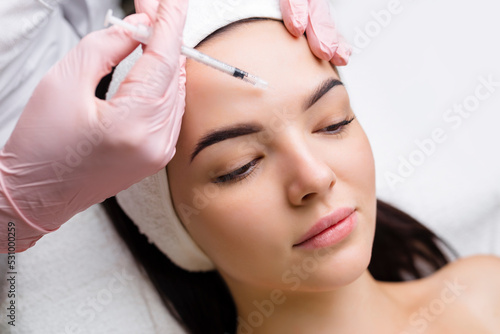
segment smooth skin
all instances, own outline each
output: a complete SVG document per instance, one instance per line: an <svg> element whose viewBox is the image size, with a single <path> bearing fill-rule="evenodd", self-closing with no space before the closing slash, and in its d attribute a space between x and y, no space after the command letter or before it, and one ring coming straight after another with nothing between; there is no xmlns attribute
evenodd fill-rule
<svg viewBox="0 0 500 334"><path fill-rule="evenodd" d="M367 137L357 119L342 127L331 126L354 117L345 86L337 85L330 89L311 106L307 108L310 97L326 80L340 79L329 63L312 55L305 37L292 37L279 21L259 21L238 26L204 43L199 50L264 78L270 85L269 90L261 90L188 60L187 65L186 108L174 158L167 166L170 187L175 207L189 233L212 260L229 287L236 304L240 322L239 333L245 333L244 322L256 333L491 333L500 329L499 290L496 280L500 273L500 261L493 257L480 257L457 261L426 279L402 283L384 283L375 281L368 271L375 226L376 207L374 161ZM359 221L351 234L339 243L316 252L294 246L317 220L340 207L354 207ZM236 125L245 124L263 128L258 132L224 140L204 148L192 159L198 141L211 131ZM415 314L441 296L448 281L457 283L459 295L437 316L422 323ZM257 327L251 316L264 301L274 300L272 311ZM453 297L446 291L447 302ZM231 176L242 178L228 181Z"/></svg>

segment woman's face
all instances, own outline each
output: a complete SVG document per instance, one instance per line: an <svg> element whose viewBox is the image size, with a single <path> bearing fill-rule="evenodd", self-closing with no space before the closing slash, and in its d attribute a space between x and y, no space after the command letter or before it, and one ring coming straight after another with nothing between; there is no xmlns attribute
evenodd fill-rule
<svg viewBox="0 0 500 334"><path fill-rule="evenodd" d="M328 62L317 60L310 51L305 37L293 38L279 21L259 21L239 25L207 41L199 50L269 81L270 89L262 90L190 60L187 64L186 108L174 158L168 165L168 176L175 208L193 239L213 261L229 285L316 291L338 287L353 281L365 271L370 259L375 223L375 193L374 164L370 145L357 119L343 126L354 117L345 87L335 83L339 78ZM337 209L346 207L356 209L357 223L348 237L333 245L313 249L295 246L318 220ZM211 134L220 130L230 130L223 133Z"/></svg>

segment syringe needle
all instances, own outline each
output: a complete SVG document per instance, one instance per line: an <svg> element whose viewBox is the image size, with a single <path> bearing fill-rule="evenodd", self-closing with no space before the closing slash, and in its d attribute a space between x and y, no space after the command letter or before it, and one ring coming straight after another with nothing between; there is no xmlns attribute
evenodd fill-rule
<svg viewBox="0 0 500 334"><path fill-rule="evenodd" d="M187 57L206 65L219 70L234 77L238 78L255 86L264 89L268 88L268 83L262 79L249 73L220 61L192 48L183 45L180 52ZM132 33L132 37L142 43L147 44L151 34L151 28L141 24L135 26L120 19L112 15L112 11L110 8L106 15L104 23L106 27L112 24L118 25L131 32Z"/></svg>

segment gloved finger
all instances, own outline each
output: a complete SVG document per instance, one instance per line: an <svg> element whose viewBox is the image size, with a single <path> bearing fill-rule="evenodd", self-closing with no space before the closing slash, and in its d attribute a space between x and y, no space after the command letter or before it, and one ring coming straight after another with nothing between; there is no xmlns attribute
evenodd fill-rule
<svg viewBox="0 0 500 334"><path fill-rule="evenodd" d="M135 8L136 12L139 13L143 13L147 14L151 21L152 22L154 22L156 18L156 12L157 14L159 0L134 0Z"/></svg>
<svg viewBox="0 0 500 334"><path fill-rule="evenodd" d="M184 114L185 108L186 82L186 71L185 67L186 61L186 57L181 55L179 62L180 71L179 75L178 90L177 95L178 93L178 111L170 114L174 119L168 123L171 128L169 129L167 142L173 143L173 149L170 149L170 146L166 147L166 151L164 156L165 160L161 164L161 166L166 166L173 157L176 151L175 144L179 136L182 120Z"/></svg>
<svg viewBox="0 0 500 334"><path fill-rule="evenodd" d="M305 32L308 22L308 0L280 0L280 7L285 25L291 34L296 37L301 36Z"/></svg>
<svg viewBox="0 0 500 334"><path fill-rule="evenodd" d="M337 66L346 66L352 53L352 46L344 39L342 35L338 34L339 40L339 45L335 54L331 60L331 64L332 63Z"/></svg>
<svg viewBox="0 0 500 334"><path fill-rule="evenodd" d="M116 95L118 96L139 94L149 100L161 99L170 85L172 80L178 77L180 51L181 51L183 31L186 18L188 4L188 0L160 0L152 34L142 56L133 67L120 87Z"/></svg>
<svg viewBox="0 0 500 334"><path fill-rule="evenodd" d="M330 61L333 57L339 45L338 34L330 12L329 6L326 0L309 0L309 23L306 29L306 32L309 44L312 51L318 58Z"/></svg>
<svg viewBox="0 0 500 334"><path fill-rule="evenodd" d="M63 82L78 84L78 92L82 92L81 96L89 96L88 93L94 95L95 89L102 77L111 72L113 66L115 66L135 49L140 43L132 39L129 32L118 26L114 26L107 29L104 29L91 33L83 38L81 42L61 61L61 63L53 68L57 78ZM146 14L134 14L124 19L133 25L140 24L149 24L149 20Z"/></svg>
<svg viewBox="0 0 500 334"><path fill-rule="evenodd" d="M184 101L185 100L186 90L186 67L185 69L186 62L186 58L185 56L181 56L180 63L180 67L179 86L179 98Z"/></svg>

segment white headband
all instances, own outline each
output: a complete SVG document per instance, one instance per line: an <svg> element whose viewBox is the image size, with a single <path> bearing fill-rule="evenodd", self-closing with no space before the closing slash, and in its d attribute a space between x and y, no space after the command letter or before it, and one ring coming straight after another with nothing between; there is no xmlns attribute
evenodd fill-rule
<svg viewBox="0 0 500 334"><path fill-rule="evenodd" d="M197 245L188 234L174 210L168 184L166 168L156 174L146 178L116 195L118 203L143 234L177 265L188 271L207 271L215 269L213 263ZM244 19L258 17L282 20L282 16L279 5L279 0L189 0L189 5L186 23L183 33L184 46L194 47L211 33L234 22ZM143 52L140 47L119 64L114 73L107 97L109 100L116 92L118 87L134 64Z"/></svg>

